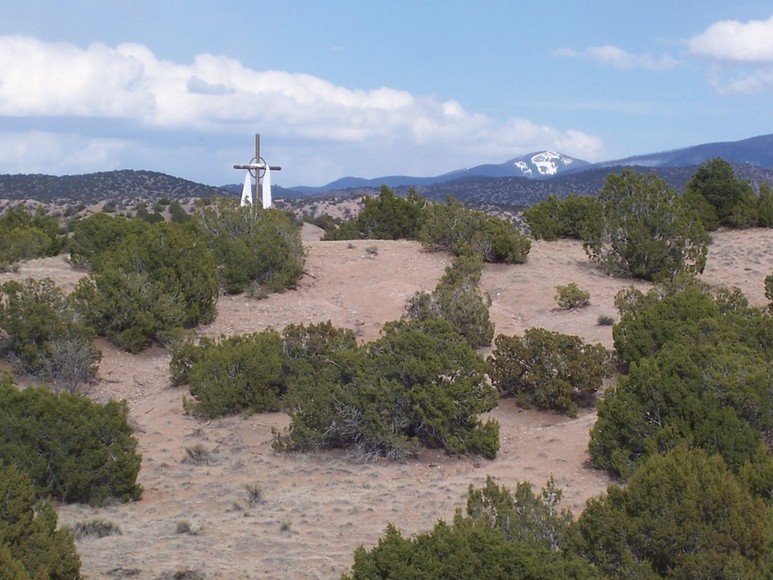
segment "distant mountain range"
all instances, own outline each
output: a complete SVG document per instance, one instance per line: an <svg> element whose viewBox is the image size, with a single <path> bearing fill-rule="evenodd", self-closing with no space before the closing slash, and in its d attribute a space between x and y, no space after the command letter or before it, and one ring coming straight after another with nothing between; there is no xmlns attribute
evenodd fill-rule
<svg viewBox="0 0 773 580"><path fill-rule="evenodd" d="M380 188L383 184L393 188L414 186L428 188L462 179L469 185L469 178L520 178L552 182L569 174L604 169L604 176L613 167L637 167L662 170L697 166L713 158L720 157L735 165L745 165L773 171L773 133L740 141L710 143L671 151L634 156L624 159L593 163L573 158L555 151L536 152L521 156L499 164L485 164L457 170L431 177L413 177L401 175L387 176L368 179L353 177L345 177L319 187L302 186L287 188L287 192L302 195L315 195L361 188ZM544 187L537 186L538 191Z"/></svg>
<svg viewBox="0 0 773 580"><path fill-rule="evenodd" d="M487 164L461 169L433 177L389 176L371 179L346 177L321 187L274 187L274 198L347 197L377 193L383 184L402 194L413 188L427 199L443 201L450 195L468 204L526 207L552 194L562 198L570 194L595 195L600 190L608 174L626 168L656 173L671 186L681 191L698 166L712 158L720 157L730 162L739 178L750 182L757 188L764 180L773 183L773 133L740 141L704 144L672 151L643 155L593 164L552 151L533 152L499 164ZM205 198L215 194L241 195L242 184L227 185L217 188L156 172L122 170L60 177L44 175L0 175L0 199L36 199L41 201L64 200L70 203L88 203L100 200Z"/></svg>

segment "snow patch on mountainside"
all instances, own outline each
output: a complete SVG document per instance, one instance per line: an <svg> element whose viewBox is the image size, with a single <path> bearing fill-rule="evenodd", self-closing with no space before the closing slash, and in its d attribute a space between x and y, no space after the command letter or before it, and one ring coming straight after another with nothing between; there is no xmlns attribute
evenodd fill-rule
<svg viewBox="0 0 773 580"><path fill-rule="evenodd" d="M524 155L511 161L513 167L519 171L525 177L535 177L535 178L555 176L564 170L576 160L552 150L547 150L541 152Z"/></svg>
<svg viewBox="0 0 773 580"><path fill-rule="evenodd" d="M552 151L546 151L532 156L532 162L537 168L538 172L542 175L556 175L560 169L572 163L572 159L565 157L559 153Z"/></svg>
<svg viewBox="0 0 773 580"><path fill-rule="evenodd" d="M522 161L515 161L514 166L519 169L520 169L524 176L531 176L532 174L532 170L526 162Z"/></svg>

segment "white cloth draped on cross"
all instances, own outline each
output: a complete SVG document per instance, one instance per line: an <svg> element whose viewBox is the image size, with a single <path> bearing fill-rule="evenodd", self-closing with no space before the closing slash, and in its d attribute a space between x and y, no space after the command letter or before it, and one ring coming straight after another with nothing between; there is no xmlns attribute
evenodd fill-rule
<svg viewBox="0 0 773 580"><path fill-rule="evenodd" d="M250 164L244 165L234 165L234 169L246 169L240 204L241 206L252 205L258 195L259 188L261 191L261 204L264 209L270 208L272 204L271 181L271 170L277 171L282 169L281 166L271 166L266 163L260 155L260 135L256 133L255 140L255 156ZM253 196L250 176L255 177L255 192Z"/></svg>
<svg viewBox="0 0 773 580"><path fill-rule="evenodd" d="M272 204L271 183L271 168L266 166L264 175L262 179L261 190L261 198L263 210L264 209L270 208ZM252 205L253 203L252 183L249 171L246 171L245 175L241 197L240 206Z"/></svg>

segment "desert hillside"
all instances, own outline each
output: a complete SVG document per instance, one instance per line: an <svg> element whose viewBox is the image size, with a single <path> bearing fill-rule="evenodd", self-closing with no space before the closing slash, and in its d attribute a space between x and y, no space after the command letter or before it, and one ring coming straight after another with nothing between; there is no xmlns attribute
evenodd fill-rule
<svg viewBox="0 0 773 580"><path fill-rule="evenodd" d="M449 457L437 452L424 452L418 460L399 463L384 461L361 463L344 454L282 455L271 450L272 429L282 429L290 422L283 413L237 416L205 422L184 415L181 402L187 390L169 386L169 353L159 347L131 356L100 340L103 357L97 382L87 393L97 400L128 399L143 461L139 480L145 490L141 501L98 508L76 505L59 505L60 523L72 525L99 517L120 527L121 535L84 538L77 543L87 578L115 577L157 578L188 570L210 578L335 578L350 568L353 551L359 544L374 545L389 521L410 534L431 528L438 518L448 519L463 505L469 484L480 485L489 474L505 485L528 479L539 488L552 474L564 494L564 506L579 514L588 498L603 492L610 479L587 465L588 432L596 415L587 409L575 419L516 408L508 399L492 413L501 423L501 450L495 460ZM321 242L311 226L303 231L308 249L306 272L298 289L255 301L243 295L220 297L217 320L198 331L211 336L258 331L264 328L330 320L336 325L352 328L363 342L376 338L383 323L400 317L406 300L418 290L432 290L451 259L449 255L424 252L418 243L405 241ZM632 281L607 277L590 265L579 241L534 242L526 265L486 265L482 284L494 300L490 311L498 333L519 334L529 327L547 328L612 347L612 327L597 324L600 316L616 317L613 296ZM763 279L773 271L773 230L715 231L703 280L712 285L739 286L753 304L765 305ZM72 270L62 257L25 262L17 273L0 273L0 279L49 276L69 290L83 273ZM574 282L591 294L591 306L573 312L556 309L555 286Z"/></svg>

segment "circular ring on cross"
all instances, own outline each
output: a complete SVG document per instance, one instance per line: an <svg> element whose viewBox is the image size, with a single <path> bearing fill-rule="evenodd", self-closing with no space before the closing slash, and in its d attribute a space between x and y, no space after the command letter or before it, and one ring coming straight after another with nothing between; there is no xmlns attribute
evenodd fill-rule
<svg viewBox="0 0 773 580"><path fill-rule="evenodd" d="M254 156L250 161L250 165L262 165L262 168L250 168L249 172L252 177L257 180L261 179L265 174L267 165L264 159L260 156L257 160Z"/></svg>

